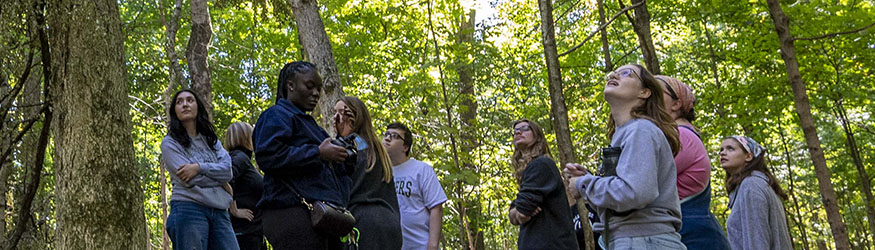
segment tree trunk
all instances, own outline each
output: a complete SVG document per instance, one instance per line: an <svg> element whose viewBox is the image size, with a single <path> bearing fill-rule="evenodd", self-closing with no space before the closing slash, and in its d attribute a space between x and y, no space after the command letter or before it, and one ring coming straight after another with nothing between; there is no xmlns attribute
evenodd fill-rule
<svg viewBox="0 0 875 250"><path fill-rule="evenodd" d="M843 105L843 101L840 99L835 101L837 117L839 118L847 140L847 145L855 166L856 166L863 194L865 199L869 230L873 242L875 242L875 203L872 192L870 180L867 172L863 164L853 131L846 111Z"/></svg>
<svg viewBox="0 0 875 250"><path fill-rule="evenodd" d="M563 90L563 86L557 49L555 41L555 30L553 25L552 4L550 0L538 0L539 6L541 22L542 41L544 48L545 59L548 70L548 80L551 103L552 121L553 128L556 134L558 144L560 163L560 167L568 163L575 162L573 145L570 135L568 115Z"/></svg>
<svg viewBox="0 0 875 250"><path fill-rule="evenodd" d="M656 75L661 74L658 57L657 57L653 43L650 27L650 15L647 8L647 4L646 0L632 0L631 3L633 4L644 3L636 8L633 23L633 28L639 39L639 42L647 69L653 74Z"/></svg>
<svg viewBox="0 0 875 250"><path fill-rule="evenodd" d="M30 131L25 134L21 141L20 152L17 160L22 163L24 174L20 176L26 177L26 181L22 180L18 182L19 186L14 189L20 190L14 193L13 199L17 217L14 230L10 232L11 237L7 249L12 249L18 246L18 242L25 233L36 236L33 240L37 242L43 240L40 234L34 233L37 228L30 225L30 219L33 213L32 204L39 185L45 157L49 129L51 121L51 114L44 115L44 106L39 104L43 102L40 89L42 78L42 67L34 67L33 72L25 84L18 102L22 107L23 120L44 118L42 123L33 127ZM0 189L0 193L6 194L6 190ZM4 180L9 177L3 177L0 173L0 177Z"/></svg>
<svg viewBox="0 0 875 250"><path fill-rule="evenodd" d="M192 24L190 37L186 52L186 56L188 63L191 80L191 87L193 91L197 93L203 102L211 121L213 120L212 107L212 91L208 59L209 55L209 47L211 46L212 38L211 20L207 0L192 0L191 4ZM168 37L168 39L175 39L175 37Z"/></svg>
<svg viewBox="0 0 875 250"><path fill-rule="evenodd" d="M57 228L56 233L56 248L61 250L70 249L147 249L146 239L143 192L135 164L128 99L128 87L126 83L124 40L117 1L99 0L58 0L49 2L49 27L51 47L51 96L57 121L54 132L56 183L55 195Z"/></svg>
<svg viewBox="0 0 875 250"><path fill-rule="evenodd" d="M778 120L778 130L783 148L785 158L788 171L789 183L788 185L789 193L793 203L796 216L792 217L795 219L794 221L802 237L803 247L802 249L806 250L810 248L805 225L802 221L802 216L800 212L798 200L795 190L795 180L794 173L792 165L792 157L791 159L789 148L787 144L783 128L781 126L782 121Z"/></svg>
<svg viewBox="0 0 875 250"><path fill-rule="evenodd" d="M599 29L600 35L600 41L601 39L605 63L605 67L603 71L606 73L613 71L613 65L612 63L606 28L602 29ZM606 22L604 6L604 0L597 0L597 3L599 15L599 23L600 27L605 25Z"/></svg>
<svg viewBox="0 0 875 250"><path fill-rule="evenodd" d="M298 31L299 37L308 61L315 64L323 81L323 88L321 97L313 115L320 119L320 123L332 136L335 132L333 122L330 120L333 115L335 102L344 96L341 79L334 58L331 44L324 27L316 0L289 0L293 13Z"/></svg>
<svg viewBox="0 0 875 250"><path fill-rule="evenodd" d="M169 109L172 96L179 87L185 88L187 85L185 80L182 75L182 71L176 49L176 36L179 26L180 15L182 4L182 0L175 0L172 16L168 22L165 17L163 9L163 6L160 6L160 17L165 29L167 40L164 47L167 58L169 60L170 76L168 86L165 90L164 95L164 105L166 114L166 122L169 122ZM159 4L164 1L158 0ZM162 167L162 173L164 170Z"/></svg>
<svg viewBox="0 0 875 250"><path fill-rule="evenodd" d="M795 105L805 137L807 146L813 162L819 185L821 197L827 213L827 217L835 242L835 247L840 250L851 249L847 230L836 201L836 195L830 178L831 174L827 165L811 112L809 99L806 91L805 84L802 80L797 59L795 53L795 48L790 30L788 17L784 13L778 0L767 0L769 11L774 23L781 45L781 55L784 60L789 79L795 98Z"/></svg>
<svg viewBox="0 0 875 250"><path fill-rule="evenodd" d="M466 17L463 17L456 41L457 48L454 66L459 78L459 83L460 115L461 119L460 126L460 160L464 171L473 173L476 179L467 179L459 184L472 187L475 197L469 199L468 195L461 194L462 203L464 203L466 220L468 224L466 236L470 235L469 246L473 244L473 249L485 249L483 229L486 225L481 210L480 199L476 197L478 193L477 188L480 181L480 174L478 166L474 164L474 154L479 146L477 131L478 124L477 119L478 104L475 99L473 67L468 59L475 56L473 47L476 10L471 10Z"/></svg>

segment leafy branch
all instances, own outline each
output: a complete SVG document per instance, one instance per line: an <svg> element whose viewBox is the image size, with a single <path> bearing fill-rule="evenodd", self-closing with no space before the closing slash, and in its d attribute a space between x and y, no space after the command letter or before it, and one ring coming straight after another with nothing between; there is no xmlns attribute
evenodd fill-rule
<svg viewBox="0 0 875 250"><path fill-rule="evenodd" d="M642 5L644 1L631 5L622 9L618 12L607 22L603 24L597 29L591 33L582 41L573 47L566 51L558 55L560 58L573 52L579 48L588 41L601 30L605 29L609 25L614 21L621 15L629 11Z"/></svg>

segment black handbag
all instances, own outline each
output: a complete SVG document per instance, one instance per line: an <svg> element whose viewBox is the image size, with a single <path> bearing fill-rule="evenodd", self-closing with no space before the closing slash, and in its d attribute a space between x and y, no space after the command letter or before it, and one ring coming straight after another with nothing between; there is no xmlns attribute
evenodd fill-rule
<svg viewBox="0 0 875 250"><path fill-rule="evenodd" d="M306 201L295 188L282 180L280 181L294 192L309 211L313 228L317 231L326 234L336 237L342 237L348 235L353 229L356 223L355 219L351 212L342 206L323 201L315 201L311 203Z"/></svg>

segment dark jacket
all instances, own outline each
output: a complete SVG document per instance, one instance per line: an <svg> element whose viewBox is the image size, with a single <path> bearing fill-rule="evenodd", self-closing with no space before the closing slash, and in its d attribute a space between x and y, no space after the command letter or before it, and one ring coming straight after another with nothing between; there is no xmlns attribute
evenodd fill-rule
<svg viewBox="0 0 875 250"><path fill-rule="evenodd" d="M233 198L236 202L238 209L251 209L255 218L251 221L234 217L230 218L235 232L242 235L251 234L262 235L261 218L261 210L256 208L257 203L261 199L263 191L263 178L254 167L251 162L252 152L244 148L236 148L230 150L230 154L232 162L233 179L230 182L234 192Z"/></svg>
<svg viewBox="0 0 875 250"><path fill-rule="evenodd" d="M539 156L529 163L523 173L519 190L515 200L511 203L511 208L515 208L524 215L532 215L537 207L541 207L541 212L532 217L527 223L520 225L520 229L518 241L518 249L522 250L529 249L578 249L577 241L572 222L571 210L568 203L564 186L555 162L546 156Z"/></svg>
<svg viewBox="0 0 875 250"><path fill-rule="evenodd" d="M253 141L257 163L264 172L264 193L258 204L258 208L268 208L275 209L301 205L300 198L286 185L291 185L308 201L325 201L344 206L348 203L351 181L349 174L352 170L345 167L340 164L324 161L319 156L319 151L318 147L328 135L325 130L318 126L313 117L303 112L286 99L280 99L275 105L262 112L256 124L253 134Z"/></svg>

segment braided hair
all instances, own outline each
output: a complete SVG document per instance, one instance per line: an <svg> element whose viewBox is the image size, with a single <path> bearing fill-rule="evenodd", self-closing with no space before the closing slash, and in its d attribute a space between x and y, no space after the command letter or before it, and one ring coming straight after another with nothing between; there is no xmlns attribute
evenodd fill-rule
<svg viewBox="0 0 875 250"><path fill-rule="evenodd" d="M280 72L279 78L277 84L277 101L287 98L287 90L288 82L292 80L296 75L296 74L308 72L316 70L316 66L310 62L302 61L297 61L288 63L284 66Z"/></svg>

